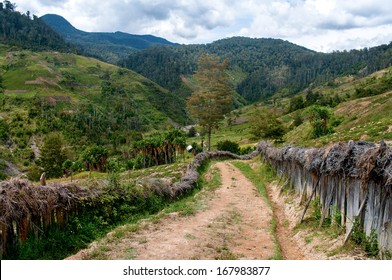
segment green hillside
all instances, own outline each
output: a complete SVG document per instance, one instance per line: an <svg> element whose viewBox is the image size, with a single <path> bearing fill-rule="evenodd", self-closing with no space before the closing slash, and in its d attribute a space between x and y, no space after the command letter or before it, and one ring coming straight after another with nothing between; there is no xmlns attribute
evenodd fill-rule
<svg viewBox="0 0 392 280"><path fill-rule="evenodd" d="M99 145L109 145L115 149L119 146L140 138L142 133L165 129L176 124L185 125L187 120L184 101L151 81L132 71L101 62L95 59L69 54L54 52L33 52L25 50L20 50L4 45L0 45L1 82L0 105L0 124L1 130L0 137L1 153L0 157L12 161L28 166L37 158L33 147L41 144L43 137L51 132L60 132L73 154L86 146L94 144Z"/></svg>
<svg viewBox="0 0 392 280"><path fill-rule="evenodd" d="M316 146L324 146L341 141L346 142L350 140L378 142L383 138L387 144L392 144L392 66L362 78L350 76L341 77L317 87L308 88L292 98L276 98L274 103L270 102L255 104L235 110L222 123L220 128L213 136L213 145L228 139L237 143L242 147L251 146L261 140L252 133L252 127L256 127L256 122L261 119L265 111L269 113L267 123L271 125L271 112L275 112L282 123L286 133L277 144L315 147ZM312 127L309 121L309 110L314 104L330 110L330 117L328 123L328 134L318 137L312 136ZM304 100L300 109L290 110L293 100L299 99ZM313 95L317 97L311 104L306 104Z"/></svg>
<svg viewBox="0 0 392 280"><path fill-rule="evenodd" d="M297 94L311 85L320 85L339 77L347 75L353 75L362 77L390 66L392 62L392 44L375 47L367 49L328 53L319 53L280 39L255 39L243 37L235 37L216 41L212 43L203 45L184 45L175 47L165 46L151 48L132 54L126 59L122 61L121 65L137 72L151 79L164 87L176 92L182 93L187 92L184 88L183 77L191 75L196 68L197 59L203 53L209 53L230 61L230 69L233 74L233 82L238 93L250 102L262 101L277 97L289 97Z"/></svg>
<svg viewBox="0 0 392 280"><path fill-rule="evenodd" d="M297 113L302 116L305 122L288 133L285 137L286 142L289 143L311 146L322 146L341 141L347 141L352 140L357 141L361 140L365 141L378 142L382 139L389 140L387 143L391 143L392 137L392 66L360 79L355 79L351 76L344 78L336 79L334 84L322 86L313 89L313 92L318 92L328 98L333 98L339 96L339 99L343 101L330 109L332 114L329 124L331 132L324 136L314 139L309 138L310 125L306 120L306 108L297 111L287 115L286 119L288 126Z"/></svg>

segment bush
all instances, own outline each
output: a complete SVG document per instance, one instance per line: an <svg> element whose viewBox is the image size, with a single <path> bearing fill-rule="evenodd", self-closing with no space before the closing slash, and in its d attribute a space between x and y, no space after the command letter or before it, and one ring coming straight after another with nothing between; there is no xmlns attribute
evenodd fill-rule
<svg viewBox="0 0 392 280"><path fill-rule="evenodd" d="M65 162L66 158L63 147L64 145L64 141L61 135L57 133L50 133L45 137L41 151L41 159L40 157L41 166L44 170L48 178L57 178L63 176L63 163Z"/></svg>
<svg viewBox="0 0 392 280"><path fill-rule="evenodd" d="M0 142L5 142L8 138L9 128L6 122L1 118L0 119Z"/></svg>
<svg viewBox="0 0 392 280"><path fill-rule="evenodd" d="M197 154L202 152L203 151L203 147L195 142L192 142L191 146L194 148L190 151L194 153L194 151L196 151L195 153Z"/></svg>
<svg viewBox="0 0 392 280"><path fill-rule="evenodd" d="M272 110L264 109L259 109L251 118L250 122L251 124L251 132L256 139L271 139L280 142L282 138L286 131L284 126L277 113Z"/></svg>
<svg viewBox="0 0 392 280"><path fill-rule="evenodd" d="M312 127L312 134L311 136L313 139L329 134L331 131L328 126L328 123L331 118L332 115L330 111L327 107L317 105L313 105L307 109L308 118L310 123Z"/></svg>
<svg viewBox="0 0 392 280"><path fill-rule="evenodd" d="M239 154L240 152L240 148L238 144L232 141L228 140L223 140L225 141L219 141L217 144L217 150L222 151L227 151L231 152L235 154Z"/></svg>
<svg viewBox="0 0 392 280"><path fill-rule="evenodd" d="M190 137L195 137L197 134L196 128L192 126L189 130L187 136Z"/></svg>
<svg viewBox="0 0 392 280"><path fill-rule="evenodd" d="M30 181L34 181L35 182L39 181L42 172L39 167L35 163L29 166L27 173L27 177Z"/></svg>

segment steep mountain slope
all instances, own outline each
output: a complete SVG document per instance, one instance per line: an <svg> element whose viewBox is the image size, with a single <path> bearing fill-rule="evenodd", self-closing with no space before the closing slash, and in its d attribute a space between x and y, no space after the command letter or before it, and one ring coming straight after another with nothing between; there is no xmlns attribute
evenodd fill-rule
<svg viewBox="0 0 392 280"><path fill-rule="evenodd" d="M76 150L80 147L95 144L119 146L140 137L138 134L153 130L172 127L174 123L185 124L187 120L184 101L151 81L129 70L101 62L95 59L69 54L54 52L43 52L17 51L5 45L0 45L0 63L5 66L2 70L2 85L3 89L0 93L0 124L2 131L0 138L0 146L2 143L3 158L10 159L18 159L27 165L37 157L34 148L47 133L57 131L63 135L67 144L72 146Z"/></svg>
<svg viewBox="0 0 392 280"><path fill-rule="evenodd" d="M106 33L108 32L85 32L77 29L61 16L52 14L46 14L40 18L65 38L69 42L80 45L86 52L86 53L103 59L109 62L117 62L117 60L135 51L145 49L155 45L177 45L162 38L149 35L135 35L122 32Z"/></svg>

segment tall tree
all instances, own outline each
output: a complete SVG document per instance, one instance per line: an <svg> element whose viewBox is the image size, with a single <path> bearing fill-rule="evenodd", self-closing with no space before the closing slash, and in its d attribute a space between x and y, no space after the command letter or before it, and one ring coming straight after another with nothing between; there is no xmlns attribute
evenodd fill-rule
<svg viewBox="0 0 392 280"><path fill-rule="evenodd" d="M197 84L195 90L187 101L187 107L189 112L206 131L208 136L207 145L207 149L210 150L211 138L212 129L216 128L225 115L231 111L233 103L233 94L234 90L229 81L229 77L226 71L228 66L228 61L226 60L220 63L220 58L212 56L208 54L202 54L198 61L198 67L196 72L193 76Z"/></svg>

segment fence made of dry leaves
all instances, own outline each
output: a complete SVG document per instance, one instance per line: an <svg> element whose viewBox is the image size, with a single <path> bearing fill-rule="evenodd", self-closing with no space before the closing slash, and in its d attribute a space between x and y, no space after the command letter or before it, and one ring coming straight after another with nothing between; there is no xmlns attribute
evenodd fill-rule
<svg viewBox="0 0 392 280"><path fill-rule="evenodd" d="M319 200L322 214L321 221L337 211L341 212L341 224L345 227L348 236L352 229L354 220L358 219L362 228L367 235L376 232L380 249L385 252L392 252L392 149L384 144L376 145L372 143L360 142L340 143L328 148L310 148L288 147L279 149L266 142L260 142L250 155L239 156L229 152L211 152L198 154L188 166L186 172L179 182L171 183L158 179L148 179L138 183L152 191L157 195L173 199L182 195L197 185L199 177L198 171L204 162L211 159L222 159L227 158L245 160L261 155L264 160L272 165L282 177L287 179L288 185L296 190L304 203L304 215L311 200ZM0 257L4 256L11 250L25 241L31 233L37 238L43 236L49 225L54 224L61 226L68 222L68 218L76 215L87 207L94 207L94 201L97 201L103 192L99 189L83 187L74 183L54 183L47 186L34 186L30 181L19 179L13 179L6 181L0 182L0 221L1 231L0 238L1 248Z"/></svg>
<svg viewBox="0 0 392 280"><path fill-rule="evenodd" d="M83 187L75 183L51 183L45 186L36 186L30 181L18 178L14 178L9 180L0 182L0 257L2 258L25 242L30 235L36 238L44 238L47 230L51 225L63 226L69 221L70 217L75 217L80 213L93 207L99 207L100 195L109 193L104 186L95 188L87 187ZM136 183L158 195L170 199L174 199L184 194L195 186L199 178L198 170L205 161L214 158L234 158L243 159L256 156L258 153L254 151L251 155L243 156L238 156L228 152L214 152L210 153L199 153L189 165L182 179L178 182L172 183L159 179L147 179ZM110 192L116 192L116 189L111 189Z"/></svg>
<svg viewBox="0 0 392 280"><path fill-rule="evenodd" d="M321 224L326 217L336 214L338 210L341 217L341 224L346 228L346 241L352 231L355 219L361 228L369 237L374 231L377 235L379 249L383 252L392 252L392 148L387 146L382 140L380 145L361 141L357 142L350 141L349 143L339 143L326 148L302 148L289 146L279 149L266 142L259 143L259 149L264 160L270 163L282 176L286 177L286 182L290 187L295 189L300 196L304 206L303 218L311 200L318 200L321 206Z"/></svg>

